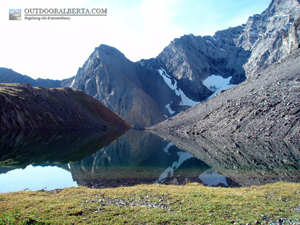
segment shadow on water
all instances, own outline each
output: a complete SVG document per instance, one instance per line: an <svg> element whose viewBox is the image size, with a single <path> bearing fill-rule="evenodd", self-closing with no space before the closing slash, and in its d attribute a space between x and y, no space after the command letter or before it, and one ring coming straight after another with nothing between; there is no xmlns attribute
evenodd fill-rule
<svg viewBox="0 0 300 225"><path fill-rule="evenodd" d="M250 139L235 140L228 138L211 139L202 137L195 141L177 139L173 137L167 137L167 141L148 132L130 130L121 132L94 132L42 133L8 132L2 133L0 137L0 176L16 168L24 168L29 165L40 166L55 166L70 172L70 176L78 185L97 188L127 186L158 183L179 185L183 185L192 182L196 182L211 186L227 186L232 187L258 185L279 181L300 182L299 172L300 166L300 150L298 145L286 142L270 141L262 141Z"/></svg>
<svg viewBox="0 0 300 225"><path fill-rule="evenodd" d="M63 132L44 132L12 131L8 131L0 133L0 167L7 167L24 168L28 165L33 164L35 165L47 163L62 164L66 164L72 162L76 162L96 152L106 146L119 137L124 134L125 131L101 131Z"/></svg>

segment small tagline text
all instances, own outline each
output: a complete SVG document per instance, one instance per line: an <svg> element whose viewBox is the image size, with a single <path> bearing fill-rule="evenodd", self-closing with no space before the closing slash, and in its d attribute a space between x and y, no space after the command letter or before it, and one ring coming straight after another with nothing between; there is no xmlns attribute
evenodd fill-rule
<svg viewBox="0 0 300 225"><path fill-rule="evenodd" d="M25 20L32 21L38 21L53 20L61 20L68 21L72 18L71 17L57 16L25 16Z"/></svg>

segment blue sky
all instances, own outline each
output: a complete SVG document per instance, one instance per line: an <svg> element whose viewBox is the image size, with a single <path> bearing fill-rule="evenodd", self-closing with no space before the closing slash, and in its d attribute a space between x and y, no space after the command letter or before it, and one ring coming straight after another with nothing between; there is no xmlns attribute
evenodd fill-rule
<svg viewBox="0 0 300 225"><path fill-rule="evenodd" d="M21 9L13 9L9 9L9 14L13 13L15 10L18 10L16 11L21 12Z"/></svg>
<svg viewBox="0 0 300 225"><path fill-rule="evenodd" d="M218 30L225 29L246 23L248 17L261 12L268 7L271 0L151 0L134 0L130 1L118 0L46 0L42 1L34 0L12 0L0 2L0 20L2 32L0 39L0 67L6 67L35 78L63 79L76 75L77 69L81 67L96 47L103 43L118 48L128 58L133 61L155 57L174 39L186 34L203 35L212 35ZM72 17L70 21L29 21L24 19L24 12L21 21L8 21L8 11L15 8L24 10L26 8L107 8L108 13L107 17Z"/></svg>

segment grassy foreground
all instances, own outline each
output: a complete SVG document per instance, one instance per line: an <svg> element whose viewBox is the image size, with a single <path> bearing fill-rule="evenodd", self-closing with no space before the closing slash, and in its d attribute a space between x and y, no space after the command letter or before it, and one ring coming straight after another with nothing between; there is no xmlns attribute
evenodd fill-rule
<svg viewBox="0 0 300 225"><path fill-rule="evenodd" d="M0 224L122 224L126 223L131 224L251 224L270 224L275 221L289 221L282 224L300 224L300 184L286 183L281 182L270 185L246 188L215 188L207 187L197 184L189 184L185 186L143 185L131 187L124 187L113 189L91 189L80 187L49 191L24 191L5 194L0 194Z"/></svg>

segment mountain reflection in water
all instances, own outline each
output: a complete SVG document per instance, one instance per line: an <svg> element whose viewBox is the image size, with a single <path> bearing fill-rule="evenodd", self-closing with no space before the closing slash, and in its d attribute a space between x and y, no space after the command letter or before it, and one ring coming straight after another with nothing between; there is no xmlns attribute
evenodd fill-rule
<svg viewBox="0 0 300 225"><path fill-rule="evenodd" d="M192 141L188 140L183 140L169 135L164 137L180 148L183 149L204 162L212 168L233 181L240 186L262 185L279 181L294 182L300 183L300 143L292 143L287 141L273 140L263 140L239 137L239 139L233 139L230 137L219 137L217 138L200 136L197 140Z"/></svg>
<svg viewBox="0 0 300 225"><path fill-rule="evenodd" d="M230 139L223 139L213 140L204 138L197 143L174 139L169 142L148 132L130 130L125 132L89 132L47 133L5 132L0 135L0 181L5 182L1 178L5 175L9 175L11 170L29 167L37 170L43 166L54 166L69 173L72 178L78 185L96 188L127 186L139 184L152 184L157 183L183 185L192 182L196 182L211 186L228 186L232 187L258 185L280 181L299 182L300 155L299 146L284 142L261 142L254 140L235 141ZM55 171L55 176L59 177L63 172ZM1 183L0 192L4 192L1 187L5 186ZM27 188L32 189L29 183ZM39 178L34 182L40 182ZM46 177L51 175L45 173Z"/></svg>
<svg viewBox="0 0 300 225"><path fill-rule="evenodd" d="M185 184L191 182L199 182L198 176L209 168L206 164L159 137L149 133L140 131L135 131L131 130L126 133L108 146L102 149L96 153L76 163L69 164L69 168L72 174L73 178L80 185L97 188L125 186L130 186L138 184L168 183L177 184ZM189 157L182 158L182 154L188 154ZM170 168L169 174L165 172Z"/></svg>

